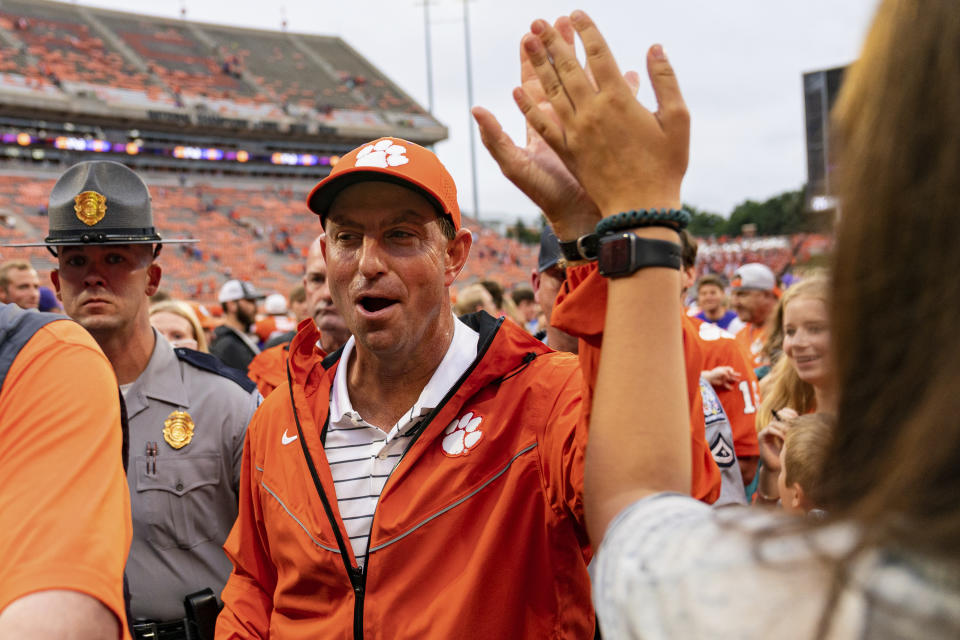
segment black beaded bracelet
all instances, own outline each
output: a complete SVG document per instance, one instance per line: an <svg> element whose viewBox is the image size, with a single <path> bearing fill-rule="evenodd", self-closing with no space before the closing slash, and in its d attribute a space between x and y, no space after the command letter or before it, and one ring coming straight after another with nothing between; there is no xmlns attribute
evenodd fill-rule
<svg viewBox="0 0 960 640"><path fill-rule="evenodd" d="M597 224L595 231L598 236L640 227L661 226L668 227L679 231L687 226L691 217L689 213L680 209L642 209L623 212L606 217Z"/></svg>

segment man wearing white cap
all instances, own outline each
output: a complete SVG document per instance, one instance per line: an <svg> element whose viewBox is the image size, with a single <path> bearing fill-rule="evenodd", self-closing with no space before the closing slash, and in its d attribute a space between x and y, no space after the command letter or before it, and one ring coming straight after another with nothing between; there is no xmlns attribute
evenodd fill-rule
<svg viewBox="0 0 960 640"><path fill-rule="evenodd" d="M245 372L250 362L260 351L259 346L247 333L256 320L257 300L264 298L250 283L234 279L226 282L219 291L218 298L224 312L224 323L214 331L214 340L210 347L210 353L218 357L224 364Z"/></svg>
<svg viewBox="0 0 960 640"><path fill-rule="evenodd" d="M767 335L764 326L776 306L779 295L774 274L769 267L760 263L748 263L737 269L732 280L732 306L745 325L736 335L737 340L750 356L754 367L760 368L770 364L761 352Z"/></svg>

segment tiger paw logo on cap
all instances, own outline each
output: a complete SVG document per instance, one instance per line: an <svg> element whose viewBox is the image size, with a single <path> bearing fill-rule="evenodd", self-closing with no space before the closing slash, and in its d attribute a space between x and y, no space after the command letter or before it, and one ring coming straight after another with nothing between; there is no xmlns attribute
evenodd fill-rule
<svg viewBox="0 0 960 640"><path fill-rule="evenodd" d="M473 412L469 412L458 420L454 420L445 430L441 445L444 455L451 457L458 457L466 455L480 442L484 434L478 429L482 421L482 416L474 416Z"/></svg>
<svg viewBox="0 0 960 640"><path fill-rule="evenodd" d="M410 159L405 156L406 148L389 139L379 140L375 145L369 145L359 152L354 166L358 167L363 166L382 168L400 166L408 163Z"/></svg>

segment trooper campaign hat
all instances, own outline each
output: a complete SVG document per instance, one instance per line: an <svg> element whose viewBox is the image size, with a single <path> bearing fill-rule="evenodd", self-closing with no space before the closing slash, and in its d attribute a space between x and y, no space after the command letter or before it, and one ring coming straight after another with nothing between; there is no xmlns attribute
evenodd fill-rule
<svg viewBox="0 0 960 640"><path fill-rule="evenodd" d="M49 233L43 242L4 245L14 247L45 246L54 254L55 247L94 244L161 244L198 242L194 239L162 239L154 226L150 195L146 185L136 173L124 165L114 161L85 161L72 166L59 177L50 194L48 206Z"/></svg>

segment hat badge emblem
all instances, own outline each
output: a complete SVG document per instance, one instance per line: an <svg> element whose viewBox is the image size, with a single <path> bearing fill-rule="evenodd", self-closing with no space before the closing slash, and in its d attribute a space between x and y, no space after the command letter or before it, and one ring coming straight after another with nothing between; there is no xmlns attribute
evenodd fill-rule
<svg viewBox="0 0 960 640"><path fill-rule="evenodd" d="M164 423L163 436L165 441L174 449L179 449L190 443L194 434L195 423L189 413L178 409L170 414Z"/></svg>
<svg viewBox="0 0 960 640"><path fill-rule="evenodd" d="M95 191L83 191L74 198L75 204L74 209L79 220L88 226L92 226L98 223L104 218L106 210L106 196Z"/></svg>

